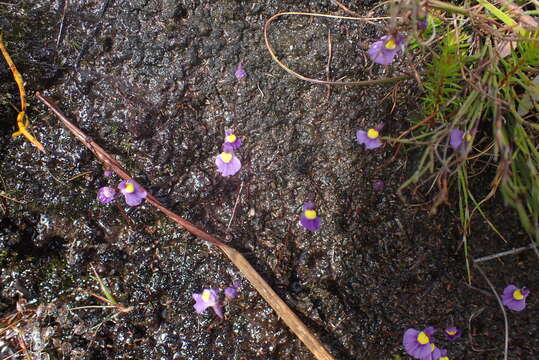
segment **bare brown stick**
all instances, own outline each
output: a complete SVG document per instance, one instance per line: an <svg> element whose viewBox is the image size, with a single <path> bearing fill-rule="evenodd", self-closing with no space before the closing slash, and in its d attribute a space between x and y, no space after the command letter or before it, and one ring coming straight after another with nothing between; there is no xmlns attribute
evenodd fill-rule
<svg viewBox="0 0 539 360"><path fill-rule="evenodd" d="M182 218L166 208L152 195L148 192L146 200L172 220L194 235L218 247L232 262L245 277L283 320L291 330L306 346L313 354L316 359L325 360L332 360L334 359L324 347L314 334L307 328L299 318L275 292L240 253L234 249L224 244L221 240L214 236L207 233L188 221ZM99 161L112 170L121 178L125 180L132 180L131 175L122 167L120 163L64 116L60 110L50 98L44 96L37 92L36 97L46 105L59 119L86 147L92 151Z"/></svg>
<svg viewBox="0 0 539 360"><path fill-rule="evenodd" d="M537 245L533 243L531 243L531 244L527 246L509 250L495 254L486 256L476 259L474 259L474 263L477 263L486 261L505 256L513 254L517 254L526 250L532 249L536 249Z"/></svg>
<svg viewBox="0 0 539 360"><path fill-rule="evenodd" d="M344 11L349 14L350 14L354 16L361 16L358 13L351 10L343 4L340 2L336 0L330 0L331 2L339 7Z"/></svg>
<svg viewBox="0 0 539 360"><path fill-rule="evenodd" d="M240 186L240 188L238 192L232 214L227 227L226 231L228 231L229 230L234 218L236 213L237 207L239 203L240 198L244 183L243 181Z"/></svg>
<svg viewBox="0 0 539 360"><path fill-rule="evenodd" d="M504 360L508 360L508 355L509 333L509 328L507 315L503 304L494 286L478 264L474 261L474 265L485 280L491 289L496 298L501 309L503 314L504 320L505 329L504 352Z"/></svg>

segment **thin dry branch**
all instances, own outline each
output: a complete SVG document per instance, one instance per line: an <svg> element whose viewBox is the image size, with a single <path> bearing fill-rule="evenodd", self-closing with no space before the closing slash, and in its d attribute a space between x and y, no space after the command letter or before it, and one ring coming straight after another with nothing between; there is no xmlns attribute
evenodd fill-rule
<svg viewBox="0 0 539 360"><path fill-rule="evenodd" d="M148 192L146 200L172 220L197 237L216 246L227 256L243 275L283 320L291 330L306 346L312 352L316 359L325 360L330 360L334 359L317 338L303 323L299 318L275 292L240 253L231 247L226 245L218 238L202 230L195 225L177 215L163 206L155 197ZM111 169L121 178L125 180L132 180L131 175L124 169L122 165L63 115L52 99L44 96L37 92L36 97L46 105L59 119L86 147L92 151L98 160L102 162L105 167Z"/></svg>
<svg viewBox="0 0 539 360"><path fill-rule="evenodd" d="M409 79L409 75L398 76L391 78L385 78L373 80L351 81L332 81L310 78L299 73L291 69L278 59L275 51L269 41L269 26L273 21L282 16L292 15L295 16L304 16L330 18L338 19L362 21L369 21L374 20L387 19L387 17L350 17L316 13L298 12L281 12L270 17L264 25L263 34L266 47L274 61L283 69L292 75L302 80L318 84L335 85L354 85L363 86L396 82Z"/></svg>
<svg viewBox="0 0 539 360"><path fill-rule="evenodd" d="M508 354L509 334L509 328L507 314L503 305L502 301L496 291L495 287L483 271L477 262L474 262L474 265L485 280L491 289L502 311L504 322L505 333L504 340L504 360L508 360Z"/></svg>

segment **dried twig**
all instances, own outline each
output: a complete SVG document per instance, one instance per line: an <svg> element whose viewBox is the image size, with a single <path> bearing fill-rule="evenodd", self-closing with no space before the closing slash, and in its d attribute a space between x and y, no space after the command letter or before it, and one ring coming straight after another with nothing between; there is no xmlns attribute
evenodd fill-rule
<svg viewBox="0 0 539 360"><path fill-rule="evenodd" d="M303 16L319 17L350 20L369 21L374 20L387 19L387 17L350 17L324 14L300 12L284 12L273 15L266 21L263 32L265 44L272 58L279 66L292 75L302 80L318 84L341 85L354 85L363 86L388 83L396 82L408 79L410 76L406 75L398 76L391 78L386 78L373 80L351 81L330 81L310 78L298 73L286 66L283 62L279 60L274 50L269 41L268 33L270 24L279 17L288 15Z"/></svg>
<svg viewBox="0 0 539 360"><path fill-rule="evenodd" d="M228 231L229 230L234 218L236 213L237 207L239 203L240 198L244 183L243 181L240 186L233 210L232 215L229 221L226 231Z"/></svg>
<svg viewBox="0 0 539 360"><path fill-rule="evenodd" d="M477 263L491 260L497 258L513 254L517 254L524 251L531 249L536 249L537 245L533 243L531 243L531 244L527 246L509 250L495 254L486 256L476 259L474 259L474 263Z"/></svg>
<svg viewBox="0 0 539 360"><path fill-rule="evenodd" d="M317 359L330 360L334 359L315 336L276 293L239 252L223 243L219 238L207 233L188 221L182 218L166 208L152 195L148 192L146 200L172 220L194 235L218 247L232 262L245 277L283 320L291 330L307 347ZM125 180L132 180L131 175L123 168L121 164L70 121L63 114L51 99L44 96L37 92L36 97L45 104L74 135L80 141L93 152L97 159L114 172L121 178Z"/></svg>
<svg viewBox="0 0 539 360"><path fill-rule="evenodd" d="M504 320L505 331L504 352L504 360L508 360L508 355L509 333L509 328L507 315L503 304L498 294L497 293L495 288L491 281L490 281L477 262L474 262L474 265L485 280L491 289L496 298L501 309L503 314Z"/></svg>
<svg viewBox="0 0 539 360"><path fill-rule="evenodd" d="M360 14L351 10L343 4L340 2L336 0L330 0L331 2L339 7L344 11L354 16L359 16Z"/></svg>

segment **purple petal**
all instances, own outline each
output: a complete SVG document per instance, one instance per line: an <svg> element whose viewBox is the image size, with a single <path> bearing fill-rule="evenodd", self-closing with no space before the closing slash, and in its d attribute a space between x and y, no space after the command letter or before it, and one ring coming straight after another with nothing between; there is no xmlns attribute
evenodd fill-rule
<svg viewBox="0 0 539 360"><path fill-rule="evenodd" d="M525 299L519 300L517 300L513 298L514 299L512 299L508 301L504 301L504 305L508 308L514 311L523 311L526 306L526 304Z"/></svg>
<svg viewBox="0 0 539 360"><path fill-rule="evenodd" d="M373 190L377 192L381 192L383 191L385 187L385 183L381 180L377 180L379 181L375 181L372 185Z"/></svg>
<svg viewBox="0 0 539 360"><path fill-rule="evenodd" d="M503 293L501 297L502 301L502 302L505 306L507 302L508 303L514 300L513 296L514 290L515 292L518 288L514 285L510 284L505 288Z"/></svg>
<svg viewBox="0 0 539 360"><path fill-rule="evenodd" d="M410 328L405 331L405 332L403 336L403 345L406 351L409 353L408 348L409 350L412 346L413 348L417 342L417 337L419 333L419 331L415 329L411 328Z"/></svg>
<svg viewBox="0 0 539 360"><path fill-rule="evenodd" d="M235 77L239 80L240 80L246 77L247 75L246 71L243 68L241 63L239 63L235 72Z"/></svg>
<svg viewBox="0 0 539 360"><path fill-rule="evenodd" d="M388 40L388 35L381 37L381 40L375 42L370 46L368 50L368 54L371 60L376 63L383 65L387 65L392 63L396 54L400 47L398 43L396 42L397 47L394 49L388 49L384 46Z"/></svg>
<svg viewBox="0 0 539 360"><path fill-rule="evenodd" d="M221 154L220 154L216 157L215 161L215 165L216 164L221 175L225 177L234 175L235 174L241 169L241 163L239 159L234 155L233 155L232 159L229 163L225 163L221 158Z"/></svg>
<svg viewBox="0 0 539 360"><path fill-rule="evenodd" d="M365 143L365 149L370 150L380 147L382 144L381 140L379 138L373 139L368 138L368 139Z"/></svg>
<svg viewBox="0 0 539 360"><path fill-rule="evenodd" d="M200 314L204 312L210 305L209 305L202 300L201 294L195 293L192 296L196 303L193 305L195 309L196 312Z"/></svg>
<svg viewBox="0 0 539 360"><path fill-rule="evenodd" d="M315 208L315 204L312 202L305 202L303 206L303 210L305 211L306 210L314 210Z"/></svg>
<svg viewBox="0 0 539 360"><path fill-rule="evenodd" d="M428 337L429 335L429 339L435 332L436 334L436 329L433 327L428 327L423 330L423 331Z"/></svg>
<svg viewBox="0 0 539 360"><path fill-rule="evenodd" d="M430 341L429 343L428 343L424 345L419 345L419 346L416 350L415 358L416 357L420 359L425 359L423 358L431 359L431 357L429 355L433 352Z"/></svg>
<svg viewBox="0 0 539 360"><path fill-rule="evenodd" d="M369 139L366 131L360 130L359 129L356 133L356 140L358 144L365 144Z"/></svg>
<svg viewBox="0 0 539 360"><path fill-rule="evenodd" d="M302 214L300 218L300 222L302 226L308 230L313 231L317 231L320 227L321 220L318 216L314 219L308 219Z"/></svg>
<svg viewBox="0 0 539 360"><path fill-rule="evenodd" d="M444 330L444 334L446 338L450 341L453 341L457 339L461 336L461 330L454 326L449 326Z"/></svg>
<svg viewBox="0 0 539 360"><path fill-rule="evenodd" d="M127 205L132 206L137 206L141 204L144 198L135 192L133 193L125 193L124 195Z"/></svg>
<svg viewBox="0 0 539 360"><path fill-rule="evenodd" d="M236 298L238 295L238 291L236 287L235 286L232 286L225 288L224 293L227 298L232 299Z"/></svg>
<svg viewBox="0 0 539 360"><path fill-rule="evenodd" d="M102 203L108 203L112 201L116 198L117 193L115 189L107 186L99 189L97 199Z"/></svg>
<svg viewBox="0 0 539 360"><path fill-rule="evenodd" d="M224 317L223 312L222 310L222 306L220 304L216 304L212 306L212 307L216 315L220 317L222 320Z"/></svg>
<svg viewBox="0 0 539 360"><path fill-rule="evenodd" d="M456 151L463 151L464 143L463 137L464 133L462 130L458 129L452 129L450 133L450 146Z"/></svg>

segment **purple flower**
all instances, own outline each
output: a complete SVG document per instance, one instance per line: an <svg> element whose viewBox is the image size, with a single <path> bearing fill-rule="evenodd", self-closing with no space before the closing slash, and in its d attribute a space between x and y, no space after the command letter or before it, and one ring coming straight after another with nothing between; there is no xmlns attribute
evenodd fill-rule
<svg viewBox="0 0 539 360"><path fill-rule="evenodd" d="M444 330L444 334L446 338L450 341L453 341L457 339L461 336L462 333L461 330L454 326L449 326Z"/></svg>
<svg viewBox="0 0 539 360"><path fill-rule="evenodd" d="M314 203L310 202L305 202L303 206L303 212L300 217L300 223L305 229L312 231L317 231L320 227L321 219L317 216L317 212L316 212Z"/></svg>
<svg viewBox="0 0 539 360"><path fill-rule="evenodd" d="M442 349L436 348L434 344L430 344L433 348L433 350L431 354L425 358L421 359L424 360L449 360L447 356L447 351L444 349Z"/></svg>
<svg viewBox="0 0 539 360"><path fill-rule="evenodd" d="M239 80L243 79L248 76L247 75L246 71L243 68L241 62L240 62L237 67L236 71L235 72L235 77Z"/></svg>
<svg viewBox="0 0 539 360"><path fill-rule="evenodd" d="M106 177L111 177L113 173L112 171L107 169L107 170L104 171L103 175Z"/></svg>
<svg viewBox="0 0 539 360"><path fill-rule="evenodd" d="M417 30L420 31L424 31L428 26L428 21L427 16L425 16L423 17L418 19L417 22Z"/></svg>
<svg viewBox="0 0 539 360"><path fill-rule="evenodd" d="M364 144L366 150L374 149L380 147L382 143L379 137L379 130L371 127L368 131L358 130L356 133L356 139L359 144Z"/></svg>
<svg viewBox="0 0 539 360"><path fill-rule="evenodd" d="M377 180L379 181L375 181L372 185L373 190L376 192L382 192L384 190L385 186L385 183L381 180Z"/></svg>
<svg viewBox="0 0 539 360"><path fill-rule="evenodd" d="M461 153L465 152L468 145L473 139L473 135L467 131L463 131L457 128L455 128L450 131L450 145L454 151Z"/></svg>
<svg viewBox="0 0 539 360"><path fill-rule="evenodd" d="M235 175L241 168L241 163L239 159L235 156L234 151L232 145L227 143L223 143L223 152L216 156L215 162L221 175L225 177Z"/></svg>
<svg viewBox="0 0 539 360"><path fill-rule="evenodd" d="M397 34L396 36L388 35L383 36L381 39L375 42L369 47L368 54L371 60L377 64L386 65L392 63L397 52L404 50L404 45L406 37L401 34Z"/></svg>
<svg viewBox="0 0 539 360"><path fill-rule="evenodd" d="M412 328L407 329L403 337L403 345L407 353L411 356L417 359L429 359L432 357L431 354L437 348L431 342L431 336L437 331L432 327L428 327L422 331L417 330Z"/></svg>
<svg viewBox="0 0 539 360"><path fill-rule="evenodd" d="M234 130L230 129L229 130L225 130L225 144L229 144L234 150L238 149L242 144L242 140L234 134Z"/></svg>
<svg viewBox="0 0 539 360"><path fill-rule="evenodd" d="M128 180L126 181L122 181L118 186L120 192L124 195L127 205L132 206L136 206L141 204L143 200L147 197L147 193L136 181L132 180Z"/></svg>
<svg viewBox="0 0 539 360"><path fill-rule="evenodd" d="M237 281L234 281L232 285L226 288L225 287L224 293L227 298L232 299L237 298L240 285L241 284Z"/></svg>
<svg viewBox="0 0 539 360"><path fill-rule="evenodd" d="M465 142L463 138L464 136L464 131L455 128L451 130L450 135L450 145L453 149L455 151L459 152L463 152L465 149Z"/></svg>
<svg viewBox="0 0 539 360"><path fill-rule="evenodd" d="M195 293L192 295L195 302L194 307L197 313L202 314L208 307L212 307L217 316L223 319L223 315L222 306L218 300L218 295L216 291L212 289L204 289L202 293Z"/></svg>
<svg viewBox="0 0 539 360"><path fill-rule="evenodd" d="M102 187L98 190L98 194L97 196L98 200L102 203L108 203L112 201L116 198L117 193L115 189L111 187L105 186L106 187Z"/></svg>
<svg viewBox="0 0 539 360"><path fill-rule="evenodd" d="M530 292L526 287L518 288L514 285L510 284L505 288L503 293L501 297L503 304L508 308L515 311L522 311L526 306L526 299Z"/></svg>

